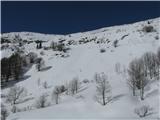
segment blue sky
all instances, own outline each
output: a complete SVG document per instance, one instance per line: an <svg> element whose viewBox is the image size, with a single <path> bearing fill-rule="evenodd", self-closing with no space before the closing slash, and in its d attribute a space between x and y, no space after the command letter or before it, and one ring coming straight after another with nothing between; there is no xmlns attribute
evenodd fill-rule
<svg viewBox="0 0 160 120"><path fill-rule="evenodd" d="M140 1L129 2L125 1L125 2L108 1L94 2L96 1L88 2L79 2L75 1L65 2L60 1L58 2L53 1L41 2L43 1L36 2L30 1L26 2L22 1L16 1L12 2L2 1L1 4L1 12L2 10L1 17L2 33L7 32L19 32L23 31L36 32L51 34L67 34L71 33L87 31L114 25L120 25L153 18L160 17L160 2L156 1L157 2L151 2L147 1L139 2Z"/></svg>

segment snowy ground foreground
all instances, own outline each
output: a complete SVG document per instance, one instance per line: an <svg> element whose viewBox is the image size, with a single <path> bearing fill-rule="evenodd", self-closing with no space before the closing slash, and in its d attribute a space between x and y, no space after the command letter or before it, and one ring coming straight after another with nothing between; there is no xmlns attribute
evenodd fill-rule
<svg viewBox="0 0 160 120"><path fill-rule="evenodd" d="M160 18L150 20L151 24L150 25L154 26L155 32L145 33L141 31L144 25L148 25L147 21L138 22L133 24L104 28L93 31L81 33L77 33L69 35L46 35L42 34L25 32L19 33L13 33L3 34L3 36L7 36L11 38L16 34L19 34L23 39L42 40L47 41L43 46L49 46L52 41L57 41L60 39L73 40L77 41L81 39L86 37L89 39L97 37L97 40L105 39L109 39L110 42L108 43L97 44L93 42L89 42L85 44L70 45L71 50L66 54L69 54L69 57L63 58L54 54L58 53L52 50L37 50L34 43L29 44L25 45L24 49L26 53L33 52L44 58L46 66L51 66L51 68L45 71L37 72L34 64L32 67L25 75L30 77L16 84L24 87L28 90L28 96L25 98L32 98L27 101L23 103L17 105L17 107L22 108L28 106L34 106L36 99L43 93L48 93L48 100L51 104L51 106L41 109L34 109L29 111L12 114L11 113L7 120L28 119L73 119L132 119L136 119L140 118L134 113L134 108L138 107L142 105L149 105L154 109L153 113L145 118L152 119L158 118L160 114L159 109L159 96L160 98L159 85L160 85L157 80L152 80L149 85L145 88L145 100L141 101L138 97L132 97L132 93L129 89L126 83L127 75L124 71L127 67L129 62L135 58L140 56L144 53L148 51L156 52L160 45L159 41L154 38L159 35L160 31ZM93 79L96 72L98 73L103 72L107 74L110 83L112 88L113 101L104 106L98 103L95 99L96 87L95 83ZM60 104L56 105L51 99L50 96L55 86L65 84L69 81L75 77L79 77L80 81L87 79L91 82L87 83L82 83L82 87L80 92L73 96L65 94L61 95ZM39 78L42 83L46 81L50 87L48 89L44 89L42 85L38 87L37 82ZM11 51L9 48L1 51L2 57L6 57L11 55ZM115 71L115 64L120 62L121 68L121 73L117 74ZM113 47L113 41L118 39L118 47L116 48ZM106 52L100 54L100 49L105 48ZM5 94L8 90L8 88L1 90ZM44 56L40 55L40 51L44 51ZM123 35L128 35L122 39L121 39ZM9 45L13 48L12 44ZM10 107L9 103L7 107Z"/></svg>

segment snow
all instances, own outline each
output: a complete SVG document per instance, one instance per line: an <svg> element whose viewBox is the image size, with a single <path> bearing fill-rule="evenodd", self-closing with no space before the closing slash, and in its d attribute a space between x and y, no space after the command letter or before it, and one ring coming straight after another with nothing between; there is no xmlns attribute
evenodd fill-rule
<svg viewBox="0 0 160 120"><path fill-rule="evenodd" d="M133 97L131 92L126 82L127 75L124 71L128 66L129 62L135 58L138 58L146 52L151 51L156 52L159 46L159 40L154 39L156 35L159 35L160 29L160 18L150 20L152 25L153 25L157 32L145 33L141 31L143 26L147 25L147 21L138 22L133 24L104 28L92 31L81 33L77 33L71 34L71 38L67 35L48 35L36 33L24 32L14 33L10 33L2 34L2 36L7 37L11 39L14 38L15 34L19 34L21 38L29 40L42 40L46 41L43 46L49 46L52 41L59 41L59 39L66 39L66 41L73 40L77 41L81 39L86 37L91 39L92 38L97 37L97 39L109 39L111 43L105 43L97 44L92 41L85 44L78 44L68 46L72 49L68 51L69 57L64 58L59 56L54 55L59 52L51 50L36 50L36 44L34 43L24 45L24 50L26 54L30 52L35 52L45 60L45 66L51 68L44 71L37 72L34 64L30 69L24 76L29 76L25 79L15 84L20 86L24 86L27 90L29 94L25 97L30 99L27 101L16 105L19 109L28 106L34 106L36 99L43 93L48 93L48 100L51 104L50 106L42 109L38 109L34 108L28 111L15 113L9 115L8 120L21 119L90 119L139 119L139 117L134 113L134 109L144 104L149 105L154 108L153 113L145 118L151 119L155 119L159 117L159 99L160 95L159 90L159 81L153 79L146 88L145 96L145 100L141 101L138 97ZM95 100L96 86L94 79L94 74L102 72L107 74L109 82L112 88L112 94L113 100L104 107ZM64 85L75 77L78 77L82 81L87 78L90 82L81 84L82 87L80 92L74 96L63 94L61 96L60 102L57 106L51 99L51 94L53 90L56 85ZM8 48L1 51L2 57L8 57L14 52L9 48ZM115 64L120 62L121 68L121 74L117 74L115 71ZM50 88L44 89L42 85L46 80ZM114 48L113 43L114 40L119 40L118 47ZM4 88L6 89L2 89L2 93L5 94L9 88ZM106 52L100 54L100 49L104 48ZM37 85L38 79L40 79L41 85L39 86ZM40 51L44 51L44 55L40 55ZM15 43L11 43L10 46L12 48ZM10 108L11 107L9 104L5 104ZM121 39L124 35L128 35L122 39Z"/></svg>

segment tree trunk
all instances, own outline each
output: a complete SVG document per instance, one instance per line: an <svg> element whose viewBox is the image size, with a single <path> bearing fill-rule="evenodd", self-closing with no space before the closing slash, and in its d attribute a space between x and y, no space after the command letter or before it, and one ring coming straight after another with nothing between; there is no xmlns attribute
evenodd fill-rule
<svg viewBox="0 0 160 120"><path fill-rule="evenodd" d="M104 90L102 95L103 99L103 105L107 104L105 102L105 92Z"/></svg>
<svg viewBox="0 0 160 120"><path fill-rule="evenodd" d="M144 88L142 88L141 91L141 100L144 100Z"/></svg>
<svg viewBox="0 0 160 120"><path fill-rule="evenodd" d="M157 79L159 80L159 76L160 76L159 70L160 66L159 65L157 69L158 69L157 73L158 71L158 75Z"/></svg>
<svg viewBox="0 0 160 120"><path fill-rule="evenodd" d="M56 104L58 104L58 93L56 96Z"/></svg>
<svg viewBox="0 0 160 120"><path fill-rule="evenodd" d="M133 96L135 96L135 87L133 87Z"/></svg>

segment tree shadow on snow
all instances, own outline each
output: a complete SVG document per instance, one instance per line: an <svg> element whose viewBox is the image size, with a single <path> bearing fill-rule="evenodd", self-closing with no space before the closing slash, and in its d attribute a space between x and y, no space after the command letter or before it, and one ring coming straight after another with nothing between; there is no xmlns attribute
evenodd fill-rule
<svg viewBox="0 0 160 120"><path fill-rule="evenodd" d="M159 91L160 90L156 89L146 94L145 98L146 98L158 95Z"/></svg>
<svg viewBox="0 0 160 120"><path fill-rule="evenodd" d="M32 76L28 75L24 75L23 77L18 80L10 80L6 83L5 84L4 86L1 86L2 89L7 88L9 88L15 85L16 83L26 80Z"/></svg>
<svg viewBox="0 0 160 120"><path fill-rule="evenodd" d="M52 66L48 66L44 68L43 68L40 70L41 72L46 71L52 68Z"/></svg>
<svg viewBox="0 0 160 120"><path fill-rule="evenodd" d="M78 93L83 91L89 88L87 87L81 87L80 89L79 87Z"/></svg>
<svg viewBox="0 0 160 120"><path fill-rule="evenodd" d="M29 97L25 99L18 102L18 104L26 102L30 100L33 100L35 98L33 97Z"/></svg>
<svg viewBox="0 0 160 120"><path fill-rule="evenodd" d="M124 94L120 94L112 97L112 102L116 101L120 99L126 95Z"/></svg>

